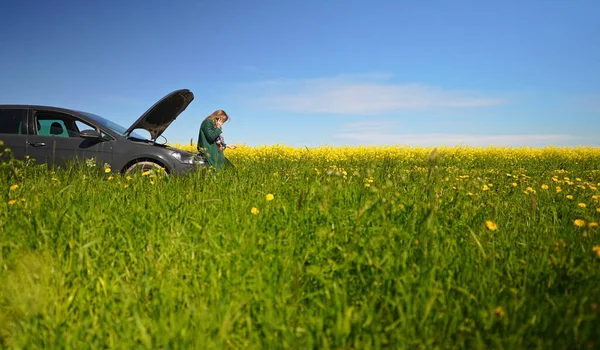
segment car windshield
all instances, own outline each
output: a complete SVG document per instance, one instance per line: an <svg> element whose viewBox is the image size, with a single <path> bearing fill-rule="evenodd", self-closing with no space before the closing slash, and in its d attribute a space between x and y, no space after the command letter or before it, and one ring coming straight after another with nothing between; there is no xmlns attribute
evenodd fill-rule
<svg viewBox="0 0 600 350"><path fill-rule="evenodd" d="M86 117L92 120L118 134L126 138L129 135L126 135L127 128L122 127L122 126L102 117L88 112L77 111ZM139 139L144 140L148 140L147 138L140 135L134 132L132 132L129 136Z"/></svg>

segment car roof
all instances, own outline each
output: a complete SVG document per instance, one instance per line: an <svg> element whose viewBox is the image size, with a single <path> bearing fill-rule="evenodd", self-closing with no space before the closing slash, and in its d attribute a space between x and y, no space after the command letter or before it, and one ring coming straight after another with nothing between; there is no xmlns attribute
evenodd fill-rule
<svg viewBox="0 0 600 350"><path fill-rule="evenodd" d="M80 112L74 109L67 108L63 107L50 106L42 105L33 105L11 104L0 104L0 109L42 109L55 111L59 112L80 113Z"/></svg>

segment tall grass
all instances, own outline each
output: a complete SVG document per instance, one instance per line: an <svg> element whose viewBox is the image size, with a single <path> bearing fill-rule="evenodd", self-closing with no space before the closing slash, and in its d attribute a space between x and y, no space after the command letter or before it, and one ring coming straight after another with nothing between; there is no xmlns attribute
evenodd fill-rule
<svg viewBox="0 0 600 350"><path fill-rule="evenodd" d="M558 152L539 160L514 158L511 153L454 157L441 151L408 159L351 157L344 161L295 157L232 157L237 168L222 173L164 177L111 175L95 168L77 167L54 170L14 163L2 166L0 189L5 198L0 205L0 345L10 348L351 348L595 348L599 347L600 257L594 249L600 242L596 222L600 221L598 156L572 158Z"/></svg>

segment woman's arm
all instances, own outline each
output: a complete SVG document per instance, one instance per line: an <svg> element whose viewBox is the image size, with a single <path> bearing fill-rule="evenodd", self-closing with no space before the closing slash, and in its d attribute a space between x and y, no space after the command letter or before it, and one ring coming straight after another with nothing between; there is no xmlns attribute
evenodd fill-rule
<svg viewBox="0 0 600 350"><path fill-rule="evenodd" d="M211 120L207 119L202 123L201 127L201 131L202 130L206 138L209 143L214 143L216 139L222 132L222 130L215 125Z"/></svg>

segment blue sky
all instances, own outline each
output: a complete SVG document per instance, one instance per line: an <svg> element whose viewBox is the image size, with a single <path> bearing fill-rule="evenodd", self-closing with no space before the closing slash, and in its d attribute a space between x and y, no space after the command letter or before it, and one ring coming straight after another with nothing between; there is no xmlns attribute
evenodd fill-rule
<svg viewBox="0 0 600 350"><path fill-rule="evenodd" d="M186 87L194 92L195 100L163 134L171 143L196 141L200 121L216 109L225 109L232 119L223 127L227 142L253 145L284 144L294 146L394 144L420 146L444 145L553 146L600 145L600 0L405 1L184 1L169 3L165 1L6 1L0 2L0 103L42 104L74 108L102 115L127 127L161 97L174 90Z"/></svg>

